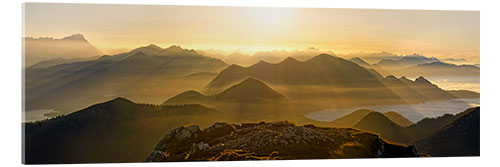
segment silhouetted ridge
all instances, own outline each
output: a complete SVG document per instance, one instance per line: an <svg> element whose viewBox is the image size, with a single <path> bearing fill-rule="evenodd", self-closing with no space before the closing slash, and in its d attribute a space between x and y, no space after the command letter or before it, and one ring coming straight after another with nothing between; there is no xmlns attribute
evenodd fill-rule
<svg viewBox="0 0 500 167"><path fill-rule="evenodd" d="M130 100L126 98L122 97L118 97L114 99L104 103L109 103L107 102L112 103L135 103Z"/></svg>
<svg viewBox="0 0 500 167"><path fill-rule="evenodd" d="M155 49L159 50L162 49L162 48L154 44L151 44L145 47Z"/></svg>
<svg viewBox="0 0 500 167"><path fill-rule="evenodd" d="M173 52L183 52L184 50L183 48L178 45L173 45L165 49L164 50L164 51Z"/></svg>
<svg viewBox="0 0 500 167"><path fill-rule="evenodd" d="M260 67L264 67L268 65L269 65L271 64L263 60L260 60L260 61L250 67L255 67L259 68Z"/></svg>
<svg viewBox="0 0 500 167"><path fill-rule="evenodd" d="M415 83L427 84L432 85L432 83L423 77L421 76L419 77L415 80Z"/></svg>
<svg viewBox="0 0 500 167"><path fill-rule="evenodd" d="M394 141L401 141L406 140L406 136L401 135L403 131L403 128L397 124L392 121L383 114L378 112L372 112L367 115L355 125L353 127L357 128L375 133L382 134L381 136L384 137L389 140Z"/></svg>
<svg viewBox="0 0 500 167"><path fill-rule="evenodd" d="M480 156L480 107L475 107L477 108L472 108L462 114L460 118L456 120L427 137L423 139L416 141L416 145L420 151L431 155L432 156L444 157L453 156Z"/></svg>
<svg viewBox="0 0 500 167"><path fill-rule="evenodd" d="M87 41L83 35L81 34L73 34L73 35L62 38L61 40L65 40L76 41Z"/></svg>
<svg viewBox="0 0 500 167"><path fill-rule="evenodd" d="M221 93L216 96L216 100L234 100L238 101L242 100L247 101L256 101L268 99L285 99L285 97L279 93L275 91L264 83L256 79L250 77L242 82L231 87L227 89Z"/></svg>
<svg viewBox="0 0 500 167"><path fill-rule="evenodd" d="M384 115L385 116L395 123L402 127L407 127L413 124L413 122L412 122L400 114L396 112L392 111L387 112L383 113Z"/></svg>
<svg viewBox="0 0 500 167"><path fill-rule="evenodd" d="M300 64L301 62L297 60L296 59L291 57L287 57L287 58L280 62L279 64Z"/></svg>
<svg viewBox="0 0 500 167"><path fill-rule="evenodd" d="M307 61L307 62L311 62L326 61L332 61L339 60L340 58L327 54L321 54L319 55L318 55L308 60Z"/></svg>
<svg viewBox="0 0 500 167"><path fill-rule="evenodd" d="M358 57L353 58L349 59L351 61L359 65L364 66L368 66L369 64L365 61Z"/></svg>
<svg viewBox="0 0 500 167"><path fill-rule="evenodd" d="M194 90L190 90L185 92L184 92L178 95L179 97L179 95L182 96L196 97L201 96L205 96L200 93Z"/></svg>

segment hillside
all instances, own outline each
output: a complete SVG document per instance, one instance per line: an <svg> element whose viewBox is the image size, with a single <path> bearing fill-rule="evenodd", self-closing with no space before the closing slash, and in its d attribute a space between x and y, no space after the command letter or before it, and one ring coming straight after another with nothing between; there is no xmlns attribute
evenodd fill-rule
<svg viewBox="0 0 500 167"><path fill-rule="evenodd" d="M349 61L353 62L361 66L366 68L375 70L378 74L382 76L387 76L392 74L388 71L384 69L378 65L374 64L370 64L365 61L362 58L356 57L354 58L349 59Z"/></svg>
<svg viewBox="0 0 500 167"><path fill-rule="evenodd" d="M396 112L392 111L388 111L390 112L384 112L383 114L392 121L402 127L407 127L413 124L413 122L412 122L400 114Z"/></svg>
<svg viewBox="0 0 500 167"><path fill-rule="evenodd" d="M25 67L28 67L32 65L41 61L58 58L70 59L71 58L85 58L102 55L100 51L85 39L85 37L81 34L73 34L73 35L61 38L62 39L56 39L49 37L42 37L38 38L28 37L23 38L24 45Z"/></svg>
<svg viewBox="0 0 500 167"><path fill-rule="evenodd" d="M479 108L474 108L472 111L466 114L459 119L444 127L434 133L430 136L415 142L416 145L419 150L433 156L445 157L450 156L480 156L480 113Z"/></svg>
<svg viewBox="0 0 500 167"><path fill-rule="evenodd" d="M26 154L23 160L24 163L31 164L64 163L100 163L123 162L135 162L142 161L145 156L153 149L155 144L161 137L163 133L181 125L196 123L201 126L207 126L213 123L219 119L223 120L220 112L198 105L166 106L162 106L146 104L138 104L124 98L115 98L117 99L94 105L67 115L39 122L27 123L23 123L24 139L23 147Z"/></svg>
<svg viewBox="0 0 500 167"><path fill-rule="evenodd" d="M426 118L416 123L406 127L403 127L397 124L393 121L382 114L375 112L371 112L358 122L354 127L359 129L369 131L378 134L383 138L396 142L401 143L406 143L410 144L416 141L427 137L451 124L456 123L460 119L474 111L479 110L479 106L475 108L470 108L458 114L453 115L449 114L434 118Z"/></svg>
<svg viewBox="0 0 500 167"><path fill-rule="evenodd" d="M253 160L268 160L313 159L350 158L400 157L417 157L418 153L413 146L407 146L394 144L386 142L376 135L351 129L320 128L313 125L297 126L288 122L275 122L271 123L261 122L259 123L249 123L239 124L217 123L205 129L201 129L196 125L185 127L180 127L167 133L157 145L152 153L145 158L145 162L182 161L208 161Z"/></svg>
<svg viewBox="0 0 500 167"><path fill-rule="evenodd" d="M381 137L394 142L400 142L406 140L406 138L404 134L404 128L395 123L384 115L384 114L376 112L372 112L367 115L357 123L354 127L363 130L376 133L381 135Z"/></svg>

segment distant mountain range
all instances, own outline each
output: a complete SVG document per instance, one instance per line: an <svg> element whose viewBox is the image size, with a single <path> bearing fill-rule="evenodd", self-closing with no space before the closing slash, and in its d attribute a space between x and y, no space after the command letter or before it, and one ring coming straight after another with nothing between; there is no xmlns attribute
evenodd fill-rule
<svg viewBox="0 0 500 167"><path fill-rule="evenodd" d="M363 60L369 64L375 64L380 61L385 59L400 60L403 56L392 53L385 51L380 52L368 53L363 52L347 54L345 55L341 55L342 57L355 58L357 57L360 58L360 56Z"/></svg>
<svg viewBox="0 0 500 167"><path fill-rule="evenodd" d="M60 39L56 39L48 37L35 38L31 37L27 37L23 38L25 61L25 67L28 67L34 64L44 60L60 58L66 59L83 58L87 58L101 55L101 53L98 49L88 42L82 34L75 34Z"/></svg>
<svg viewBox="0 0 500 167"><path fill-rule="evenodd" d="M370 69L372 69L379 73L380 75L385 76L391 75L391 73L383 68L376 64L370 64L365 61L362 59L358 57L357 57L349 59L349 60L363 67Z"/></svg>
<svg viewBox="0 0 500 167"><path fill-rule="evenodd" d="M427 63L438 62L440 61L435 57L431 57L429 58L421 55L416 54L404 56L400 59L384 59L375 64L385 69L390 71L407 68L421 64Z"/></svg>
<svg viewBox="0 0 500 167"><path fill-rule="evenodd" d="M320 54L326 54L335 55L333 52L320 50L313 47L301 50L293 50L289 51L285 50L260 51L251 55L242 53L240 52L226 53L222 51L210 50L200 50L199 52L204 55L220 59L224 61L229 64L236 64L242 66L249 66L259 62L260 61L264 61L270 63L278 63L284 60L289 57L296 59L300 61L305 61Z"/></svg>
<svg viewBox="0 0 500 167"><path fill-rule="evenodd" d="M444 77L448 76L475 77L479 77L480 73L480 68L476 66L472 65L456 65L447 63L439 62L434 62L430 63L419 64L415 66L392 72L396 75L409 77L424 76L444 76Z"/></svg>
<svg viewBox="0 0 500 167"><path fill-rule="evenodd" d="M261 61L249 67L243 67L236 65L232 65L223 70L207 84L203 91L206 94L216 94L239 82L249 77L257 79L271 86L297 104L301 111L322 109L332 105L339 107L347 107L369 105L394 104L420 103L432 100L442 100L463 97L458 93L453 95L441 89L424 78L420 77L413 81L406 78L407 77L396 78L392 76L383 77L375 70L369 69L347 60L329 55L321 54L306 61L301 62L293 58L288 58L279 63L274 64Z"/></svg>
<svg viewBox="0 0 500 167"><path fill-rule="evenodd" d="M361 66L368 68L372 68L383 76L394 75L398 76L413 77L425 76L426 77L479 77L480 73L479 66L473 65L457 65L444 62L436 58L432 57L431 58L416 54L412 54L414 55L409 55L391 59L387 58L381 60L377 63L371 64L366 62L364 57L362 58L356 57L349 59L351 61Z"/></svg>
<svg viewBox="0 0 500 167"><path fill-rule="evenodd" d="M338 107L346 107L370 105L418 103L430 100L441 100L462 97L475 97L480 96L473 92L459 91L447 92L434 85L421 76L414 81L404 78L397 78L390 76L384 77L378 72L384 70L378 65L369 65L360 58L355 58L350 61L326 54L321 54L304 61L299 61L294 58L289 57L275 64L262 61L247 67L226 64L222 60L205 56L192 49L184 49L176 45L164 49L152 44L134 49L129 52L115 55L105 55L98 58L84 59L54 59L38 63L25 70L26 107L28 110L43 109L52 109L65 112L70 112L98 102L108 100L118 96L123 96L138 101L152 103L162 103L165 98L172 97L184 91L193 89L208 95L217 94L247 78L251 77L263 82L282 94L298 106L298 110L302 112L308 112L333 106ZM406 64L427 61L434 61L436 58L429 58L419 55L410 55L401 57L397 64ZM26 38L26 40L71 41L86 41L81 34L61 39L36 39ZM476 69L468 66L458 66L457 68ZM435 62L428 65L444 65ZM417 66L428 68L427 64ZM454 66L446 64L446 68Z"/></svg>
<svg viewBox="0 0 500 167"><path fill-rule="evenodd" d="M248 77L254 77L263 81L268 84L291 85L359 85L357 84L365 85L374 84L372 85L382 84L376 79L380 76L375 75L368 70L357 65L349 61L329 55L321 54L304 62L302 62L290 57L276 64L273 64L262 61L248 67L243 67L236 65L232 65L220 72L218 76L209 83L206 88L208 93L213 93L218 92L238 81Z"/></svg>
<svg viewBox="0 0 500 167"><path fill-rule="evenodd" d="M305 117L297 112L293 105L289 102L285 96L277 92L262 82L253 78L247 78L247 79L217 94L206 96L196 91L191 90L184 92L169 99L162 104L165 105L173 105L196 104L200 104L206 106L225 112L226 115L231 115L233 120L258 121L287 120L292 120L297 121L306 119Z"/></svg>
<svg viewBox="0 0 500 167"><path fill-rule="evenodd" d="M136 100L153 103L161 103L166 97L170 97L187 89L199 89L210 80L213 75L192 75L198 73L216 73L228 66L223 61L198 54L193 50L183 49L178 46L172 46L164 49L154 45L150 45L135 49L129 52L111 56L106 55L94 60L55 65L45 68L28 68L25 73L26 107L28 110L39 109L54 109L59 111L70 112L101 101L108 100L120 95Z"/></svg>

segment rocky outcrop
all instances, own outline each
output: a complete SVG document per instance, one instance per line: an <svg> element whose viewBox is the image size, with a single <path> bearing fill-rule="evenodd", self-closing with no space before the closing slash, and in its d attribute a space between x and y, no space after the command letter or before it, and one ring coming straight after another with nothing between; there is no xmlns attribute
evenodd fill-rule
<svg viewBox="0 0 500 167"><path fill-rule="evenodd" d="M244 123L239 125L224 123L217 123L207 128L202 130L196 125L177 128L167 133L157 145L154 150L145 160L145 162L180 161L192 161L207 160L214 161L245 160L265 160L288 159L317 159L340 158L371 158L394 157L415 157L419 156L414 146L406 146L387 142L383 140L378 136L374 134L348 128L327 128L317 127L313 125L297 126L292 123L286 121L269 123L265 122L255 123Z"/></svg>

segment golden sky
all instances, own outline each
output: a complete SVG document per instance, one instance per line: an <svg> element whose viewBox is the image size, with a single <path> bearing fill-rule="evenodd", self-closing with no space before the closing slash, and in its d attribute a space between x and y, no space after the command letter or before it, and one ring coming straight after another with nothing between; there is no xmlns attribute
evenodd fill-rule
<svg viewBox="0 0 500 167"><path fill-rule="evenodd" d="M26 3L25 8L25 36L40 37L48 36L58 38L77 33L83 34L93 45L104 50L110 50L124 48L135 48L153 43L165 47L175 44L180 45L185 48L200 49L218 49L228 51L241 50L248 53L265 50L284 49L305 49L311 47L327 50L331 50L337 53L387 51L399 54L419 53L428 56L435 56L439 58L464 58L478 63L480 50L480 20L478 11L440 11L418 10L389 10L306 8L274 8L228 7L176 6L154 5L119 5Z"/></svg>

